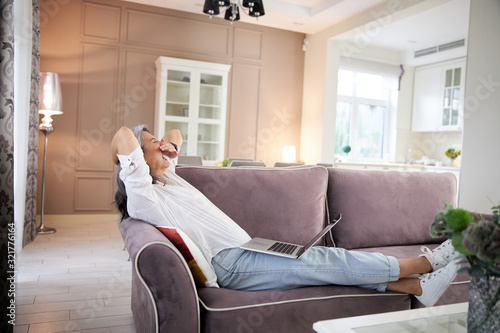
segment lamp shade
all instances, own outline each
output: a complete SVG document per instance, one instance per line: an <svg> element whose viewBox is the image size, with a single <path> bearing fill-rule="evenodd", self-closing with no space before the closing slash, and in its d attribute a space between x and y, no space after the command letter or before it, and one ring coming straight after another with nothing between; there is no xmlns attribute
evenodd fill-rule
<svg viewBox="0 0 500 333"><path fill-rule="evenodd" d="M63 113L62 108L62 96L60 83L59 79L58 74L50 72L40 72L39 91L39 113L44 114L57 115Z"/></svg>
<svg viewBox="0 0 500 333"><path fill-rule="evenodd" d="M51 115L59 115L63 113L62 108L62 94L58 74L50 72L40 72L39 91L39 113L45 115L40 125L39 124L39 129L49 132L53 131L52 120Z"/></svg>
<svg viewBox="0 0 500 333"><path fill-rule="evenodd" d="M219 6L214 4L215 3L211 0L205 0L204 6L203 9L203 13L208 14L211 16L213 15L217 15L220 13Z"/></svg>
<svg viewBox="0 0 500 333"><path fill-rule="evenodd" d="M262 1L258 0L256 0L252 2L252 6L249 7L249 16L256 17L264 16L265 14L264 7Z"/></svg>
<svg viewBox="0 0 500 333"><path fill-rule="evenodd" d="M296 158L296 153L295 146L284 146L282 156L283 161L288 163L295 162Z"/></svg>

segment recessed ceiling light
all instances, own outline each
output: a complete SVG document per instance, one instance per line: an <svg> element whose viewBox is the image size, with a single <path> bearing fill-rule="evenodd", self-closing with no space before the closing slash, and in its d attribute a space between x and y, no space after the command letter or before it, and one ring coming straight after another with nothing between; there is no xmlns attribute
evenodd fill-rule
<svg viewBox="0 0 500 333"><path fill-rule="evenodd" d="M408 43L414 44L418 42L414 40L408 40Z"/></svg>

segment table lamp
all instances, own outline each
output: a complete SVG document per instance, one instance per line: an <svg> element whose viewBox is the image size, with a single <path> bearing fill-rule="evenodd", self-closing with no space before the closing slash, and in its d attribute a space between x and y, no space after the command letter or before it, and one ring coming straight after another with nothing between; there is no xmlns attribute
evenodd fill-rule
<svg viewBox="0 0 500 333"><path fill-rule="evenodd" d="M284 146L282 154L282 157L283 161L288 163L295 162L296 157L296 153L295 146L287 145L289 146Z"/></svg>

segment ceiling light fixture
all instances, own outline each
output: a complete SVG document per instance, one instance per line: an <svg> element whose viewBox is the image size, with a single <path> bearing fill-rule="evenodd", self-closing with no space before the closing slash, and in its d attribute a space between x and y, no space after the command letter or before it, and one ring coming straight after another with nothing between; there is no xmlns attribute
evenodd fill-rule
<svg viewBox="0 0 500 333"><path fill-rule="evenodd" d="M249 16L257 18L261 16L265 15L264 7L262 0L205 0L203 11L206 14L210 15L210 18L215 15L219 15L221 8L226 10L225 14L224 19L231 21L231 22L240 20L239 7L241 7L242 11Z"/></svg>

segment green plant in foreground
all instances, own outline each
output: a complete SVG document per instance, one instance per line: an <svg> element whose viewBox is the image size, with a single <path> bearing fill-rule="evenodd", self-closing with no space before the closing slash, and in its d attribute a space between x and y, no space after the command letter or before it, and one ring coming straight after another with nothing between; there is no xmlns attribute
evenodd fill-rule
<svg viewBox="0 0 500 333"><path fill-rule="evenodd" d="M470 263L470 267L461 268L459 272L466 272L472 277L477 278L494 276L500 278L500 224L499 220L500 204L496 206L492 207L492 218L484 219L481 215L477 222L469 211L459 208L453 208L449 203L445 203L443 209L437 213L430 229L431 237L446 237L452 240L452 244L457 251L465 256Z"/></svg>

